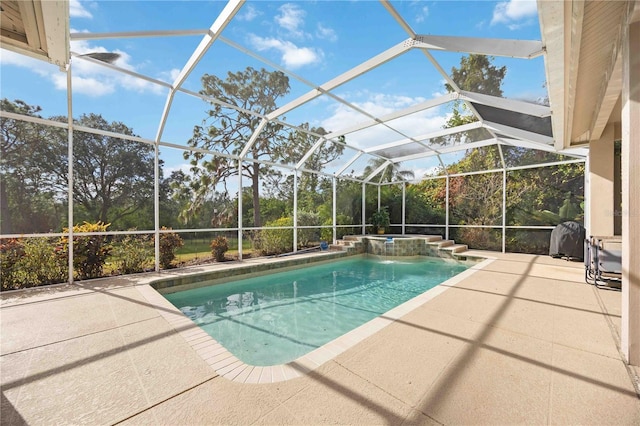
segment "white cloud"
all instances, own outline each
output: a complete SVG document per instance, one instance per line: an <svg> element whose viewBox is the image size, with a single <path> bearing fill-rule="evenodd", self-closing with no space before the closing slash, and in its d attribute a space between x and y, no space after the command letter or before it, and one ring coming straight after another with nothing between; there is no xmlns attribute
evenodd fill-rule
<svg viewBox="0 0 640 426"><path fill-rule="evenodd" d="M415 18L415 22L418 23L424 22L429 13L429 10L427 6L424 6L417 14Z"/></svg>
<svg viewBox="0 0 640 426"><path fill-rule="evenodd" d="M79 0L69 0L69 7L70 17L75 18L93 18L92 14L83 6Z"/></svg>
<svg viewBox="0 0 640 426"><path fill-rule="evenodd" d="M392 112L400 110L424 101L423 97L413 97L381 93L365 92L346 94L341 95L346 100L377 117L383 116ZM398 130L407 134L418 135L441 129L446 120L446 114L443 108L432 108L427 110L404 117L393 121L392 126ZM338 104L327 118L320 123L325 128L332 132L339 132L361 122L368 121L366 117L342 104ZM380 141L379 129L373 127L347 135L348 144L361 148L366 148L388 142L391 140ZM399 140L403 137L398 135L392 141Z"/></svg>
<svg viewBox="0 0 640 426"><path fill-rule="evenodd" d="M322 59L323 55L322 51L316 49L305 47L297 47L293 42L271 38L263 38L249 33L249 42L259 51L274 49L281 53L281 62L288 68L295 69L307 65L313 64L318 62Z"/></svg>
<svg viewBox="0 0 640 426"><path fill-rule="evenodd" d="M333 42L337 41L338 38L336 33L333 29L325 27L320 23L318 23L316 32L316 36L321 39L325 39L330 41Z"/></svg>
<svg viewBox="0 0 640 426"><path fill-rule="evenodd" d="M121 73L80 58L72 57L72 86L74 93L87 95L93 97L99 97L116 92L119 88L140 93L151 93L156 94L167 93L163 87L129 75ZM43 78L52 82L53 86L59 90L66 90L66 73L59 70L59 68L44 61L2 49L0 57L0 62L4 65L10 65L24 68L39 75ZM108 50L101 46L90 44L87 40L71 41L71 51L80 54L95 52L104 53ZM133 62L131 56L123 51L115 50L120 56L113 64L127 70L136 71L137 67ZM163 75L175 76L180 70L170 70L159 74L161 79Z"/></svg>
<svg viewBox="0 0 640 426"><path fill-rule="evenodd" d="M292 36L300 37L304 35L304 34L300 27L304 26L304 17L307 13L297 5L289 3L286 3L279 8L280 14L275 17L276 23L281 27L287 30Z"/></svg>
<svg viewBox="0 0 640 426"><path fill-rule="evenodd" d="M164 71L160 73L159 78L169 83L172 83L176 80L179 75L181 71L181 69L180 69L175 68L168 71Z"/></svg>
<svg viewBox="0 0 640 426"><path fill-rule="evenodd" d="M237 15L237 19L241 21L244 21L249 22L254 20L259 14L259 12L251 5L246 5L248 6L244 6L241 13Z"/></svg>
<svg viewBox="0 0 640 426"><path fill-rule="evenodd" d="M535 0L508 0L497 4L494 9L491 25L494 25L499 23L506 24L511 29L516 29L521 26L529 23L528 20L537 14L537 5Z"/></svg>

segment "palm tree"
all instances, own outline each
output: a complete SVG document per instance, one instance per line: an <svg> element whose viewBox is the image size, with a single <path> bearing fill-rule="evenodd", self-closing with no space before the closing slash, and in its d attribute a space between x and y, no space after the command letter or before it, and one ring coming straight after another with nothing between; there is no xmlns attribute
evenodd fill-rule
<svg viewBox="0 0 640 426"><path fill-rule="evenodd" d="M403 170L400 163L378 157L370 159L368 164L363 171L363 178L366 179L370 177L379 183L403 181L410 181L416 178L413 171L409 170ZM386 163L389 163L382 170L378 170ZM377 171L378 171L374 176L370 176Z"/></svg>

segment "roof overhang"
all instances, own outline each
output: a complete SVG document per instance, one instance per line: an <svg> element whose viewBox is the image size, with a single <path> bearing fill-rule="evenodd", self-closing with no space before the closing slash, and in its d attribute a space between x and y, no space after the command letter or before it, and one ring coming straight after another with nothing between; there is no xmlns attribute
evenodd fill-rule
<svg viewBox="0 0 640 426"><path fill-rule="evenodd" d="M546 52L545 64L550 106L552 113L552 125L556 150L562 150L587 144L592 140L599 139L607 123L621 120L615 113L621 90L621 42L624 30L640 4L639 0L614 1L575 0L566 2L558 1L538 1L538 8L542 39Z"/></svg>
<svg viewBox="0 0 640 426"><path fill-rule="evenodd" d="M70 60L69 43L69 0L1 0L0 5L0 41L3 48L23 54L55 64L62 68L66 68Z"/></svg>

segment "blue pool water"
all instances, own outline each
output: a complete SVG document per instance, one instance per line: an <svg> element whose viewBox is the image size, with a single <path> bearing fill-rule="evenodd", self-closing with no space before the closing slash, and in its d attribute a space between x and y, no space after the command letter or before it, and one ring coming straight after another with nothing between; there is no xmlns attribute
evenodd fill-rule
<svg viewBox="0 0 640 426"><path fill-rule="evenodd" d="M305 268L164 295L168 300L238 358L247 364L259 366L277 365L291 361L325 344L467 269L468 265L446 262L435 257L409 261L389 261L360 257Z"/></svg>

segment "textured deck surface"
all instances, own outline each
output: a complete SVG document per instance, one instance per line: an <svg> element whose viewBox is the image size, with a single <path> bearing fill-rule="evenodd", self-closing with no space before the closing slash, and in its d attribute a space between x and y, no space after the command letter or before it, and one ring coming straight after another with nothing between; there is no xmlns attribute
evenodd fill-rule
<svg viewBox="0 0 640 426"><path fill-rule="evenodd" d="M0 376L2 388L1 423L6 424L223 424L517 424L640 424L640 402L633 382L638 370L624 365L619 350L620 292L596 289L582 282L583 265L543 256L488 253L497 259L431 298L387 320L379 320L379 330L337 351L338 355L281 368L246 371L245 384L222 377L229 369L215 370L197 350L199 331L162 303L147 282L159 275L97 280L81 285L2 295Z"/></svg>

